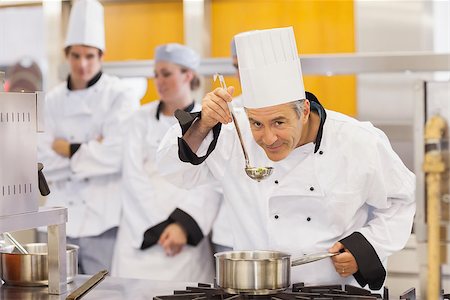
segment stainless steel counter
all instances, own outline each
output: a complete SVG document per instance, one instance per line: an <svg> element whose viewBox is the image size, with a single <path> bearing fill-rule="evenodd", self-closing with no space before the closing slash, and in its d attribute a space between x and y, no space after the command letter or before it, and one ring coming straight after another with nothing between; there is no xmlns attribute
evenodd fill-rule
<svg viewBox="0 0 450 300"><path fill-rule="evenodd" d="M154 296L163 295L172 295L174 290L183 290L188 286L196 286L196 283L171 282L163 281L147 280L120 278L108 276L83 297L82 300L122 300L126 299L141 300L151 300ZM81 285L91 277L87 275L78 275L73 282L68 285L68 292L62 295L48 295L48 287L17 287L5 285L0 286L0 300L63 300L75 289Z"/></svg>

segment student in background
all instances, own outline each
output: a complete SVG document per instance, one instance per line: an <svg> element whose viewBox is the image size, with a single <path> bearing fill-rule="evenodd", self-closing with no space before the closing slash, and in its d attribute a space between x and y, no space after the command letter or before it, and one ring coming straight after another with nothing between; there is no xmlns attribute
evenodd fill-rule
<svg viewBox="0 0 450 300"><path fill-rule="evenodd" d="M165 134L172 125L178 124L173 112L178 109L190 112L199 110L200 106L194 102L192 91L199 87L199 79L196 73L200 60L198 54L188 47L178 44L168 44L157 47L155 58L155 82L160 99L145 105L130 118L129 133L124 145L123 182L124 187L123 200L123 212L114 257L113 276L178 281L205 282L213 282L213 274L212 255L208 238L204 238L209 234L217 213L220 195L213 185L198 186L191 190L181 189L171 184L159 174L155 167L155 161L157 149Z"/></svg>

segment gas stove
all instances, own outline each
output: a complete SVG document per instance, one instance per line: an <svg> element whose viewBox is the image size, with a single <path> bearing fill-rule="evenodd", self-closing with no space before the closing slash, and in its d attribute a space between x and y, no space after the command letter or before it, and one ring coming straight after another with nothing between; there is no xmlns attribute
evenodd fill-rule
<svg viewBox="0 0 450 300"><path fill-rule="evenodd" d="M332 285L306 286L302 283L294 283L291 288L283 292L271 295L247 295L243 294L235 295L226 293L221 289L208 284L200 284L196 287L186 287L186 290L182 290L174 291L173 295L154 296L153 300L237 300L280 300L301 299L306 300L310 299L319 300L389 300L388 288L384 289L383 294L374 294L365 289L349 285ZM415 292L409 292L406 298L400 298L407 300L415 300Z"/></svg>

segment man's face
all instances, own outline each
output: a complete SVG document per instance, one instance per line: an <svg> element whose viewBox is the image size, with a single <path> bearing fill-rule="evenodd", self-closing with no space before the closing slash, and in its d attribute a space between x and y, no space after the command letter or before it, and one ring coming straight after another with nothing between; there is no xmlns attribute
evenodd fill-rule
<svg viewBox="0 0 450 300"><path fill-rule="evenodd" d="M99 49L93 47L78 45L72 45L67 53L67 57L70 67L70 72L71 78L75 81L79 81L87 83L99 72L101 68L102 58Z"/></svg>
<svg viewBox="0 0 450 300"><path fill-rule="evenodd" d="M301 114L300 118L294 109L291 103L256 109L246 109L250 124L253 136L257 144L262 147L269 159L273 161L279 161L287 157L294 149L300 145L303 127L306 122L309 111L309 103L305 100L305 106Z"/></svg>

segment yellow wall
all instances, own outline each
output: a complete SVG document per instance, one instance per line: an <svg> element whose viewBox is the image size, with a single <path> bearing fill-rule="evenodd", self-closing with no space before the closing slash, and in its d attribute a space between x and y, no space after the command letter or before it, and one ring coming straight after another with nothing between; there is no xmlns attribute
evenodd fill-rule
<svg viewBox="0 0 450 300"><path fill-rule="evenodd" d="M154 55L154 50L157 45L173 42L183 43L183 8L182 1L174 1L166 0L158 2L154 1L144 2L140 1L108 2L104 2L105 14L105 22L106 46L105 61L131 60L144 59L153 59ZM154 85L153 80L149 80L147 93L142 101L143 103L155 100L158 96Z"/></svg>
<svg viewBox="0 0 450 300"><path fill-rule="evenodd" d="M354 9L352 0L267 0L263 1L249 0L212 0L211 11L211 52L213 57L230 57L230 39L237 33L248 30L287 26L294 26L299 54L355 52L354 30ZM170 42L183 42L183 4L181 0L141 1L104 2L105 9L106 43L107 48L105 60L112 61L134 59L153 59L155 46ZM325 107L352 115L356 115L356 81L354 76L305 76L304 80L306 89L316 94ZM152 80L149 80L149 88L142 102L148 102L158 97ZM226 83L240 87L236 79L229 77ZM206 85L210 84L208 79Z"/></svg>
<svg viewBox="0 0 450 300"><path fill-rule="evenodd" d="M298 51L302 54L335 53L340 52L355 52L354 29L354 13L353 0L304 0L290 1L268 0L264 1L248 0L244 1L238 0L212 0L212 34L211 39L212 45L211 52L213 57L219 57L230 56L230 41L235 34L244 31L276 27L293 26L296 36ZM314 93L326 108L343 112L350 115L356 115L356 80L354 76L304 76L305 89ZM238 86L238 81L232 78L227 78L228 84Z"/></svg>

